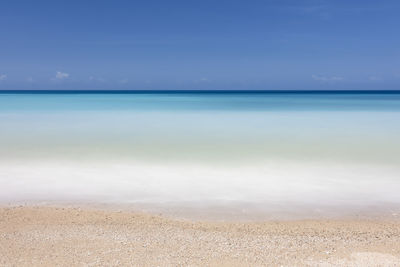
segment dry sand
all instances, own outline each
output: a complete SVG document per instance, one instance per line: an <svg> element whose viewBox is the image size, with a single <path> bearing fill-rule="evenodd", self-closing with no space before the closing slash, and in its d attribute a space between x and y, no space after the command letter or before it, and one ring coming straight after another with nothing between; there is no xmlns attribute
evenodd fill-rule
<svg viewBox="0 0 400 267"><path fill-rule="evenodd" d="M250 222L246 223L224 222L203 222L183 220L126 211L114 211L60 207L36 207L22 206L0 208L0 266L7 266L305 266L400 266L400 222L393 220L320 220Z"/></svg>

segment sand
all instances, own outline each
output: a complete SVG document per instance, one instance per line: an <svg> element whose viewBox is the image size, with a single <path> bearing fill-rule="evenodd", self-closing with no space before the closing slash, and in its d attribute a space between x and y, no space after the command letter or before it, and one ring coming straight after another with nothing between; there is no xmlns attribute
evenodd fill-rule
<svg viewBox="0 0 400 267"><path fill-rule="evenodd" d="M128 211L97 210L89 208L47 207L38 206L0 207L0 266L7 266L400 266L400 222L395 220L371 220L363 219L274 221L258 222L207 222L179 219Z"/></svg>

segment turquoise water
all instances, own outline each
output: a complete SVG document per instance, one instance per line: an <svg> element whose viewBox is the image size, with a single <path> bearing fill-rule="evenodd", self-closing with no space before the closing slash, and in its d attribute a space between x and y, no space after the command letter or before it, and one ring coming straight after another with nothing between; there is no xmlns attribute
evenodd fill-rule
<svg viewBox="0 0 400 267"><path fill-rule="evenodd" d="M0 202L31 201L86 201L110 203L128 203L189 205L256 205L260 208L283 203L330 206L369 205L386 203L392 205L400 205L400 94L316 93L265 94L255 93L191 93L116 94L22 94L0 93Z"/></svg>
<svg viewBox="0 0 400 267"><path fill-rule="evenodd" d="M400 111L400 93L395 92L382 94L376 93L298 93L251 93L247 94L242 91L238 93L176 93L130 94L113 94L111 90L109 93L94 93L90 94L36 93L26 94L1 93L1 101L0 111L6 112L15 111L62 111L116 110L173 111L258 111L355 111L359 110L368 111Z"/></svg>

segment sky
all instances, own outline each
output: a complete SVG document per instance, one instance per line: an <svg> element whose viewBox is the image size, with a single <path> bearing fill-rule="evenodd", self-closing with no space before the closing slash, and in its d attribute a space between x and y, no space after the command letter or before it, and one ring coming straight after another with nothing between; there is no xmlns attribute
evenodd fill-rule
<svg viewBox="0 0 400 267"><path fill-rule="evenodd" d="M226 0L148 0L144 1L104 0L70 0L66 1L58 0L2 0L0 6L0 90L9 89L76 89L108 89L173 90L178 89L205 90L288 90L321 90L400 89L400 1L396 0L292 0L250 0L244 1Z"/></svg>

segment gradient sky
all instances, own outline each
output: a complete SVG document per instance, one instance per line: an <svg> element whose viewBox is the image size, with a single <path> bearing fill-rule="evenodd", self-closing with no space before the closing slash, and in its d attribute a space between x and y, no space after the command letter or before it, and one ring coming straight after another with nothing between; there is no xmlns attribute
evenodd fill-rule
<svg viewBox="0 0 400 267"><path fill-rule="evenodd" d="M74 0L62 1L2 0L0 7L0 89L327 89L400 89L400 0L354 0L272 1L251 0L243 1L206 0L112 1L92 1Z"/></svg>

